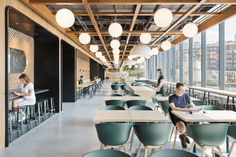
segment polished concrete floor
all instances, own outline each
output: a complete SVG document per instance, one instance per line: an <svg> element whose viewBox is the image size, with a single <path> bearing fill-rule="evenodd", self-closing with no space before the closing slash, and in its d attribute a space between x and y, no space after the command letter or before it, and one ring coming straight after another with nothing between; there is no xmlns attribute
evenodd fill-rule
<svg viewBox="0 0 236 157"><path fill-rule="evenodd" d="M92 120L95 113L99 109L106 105L104 103L105 96L110 94L110 82L105 82L103 86L101 91L91 98L86 98L79 101L75 103L63 103L63 112L54 116L36 128L32 130L12 143L11 143L9 147L5 149L0 151L0 157L79 157L87 152L99 149L100 145L97 137L95 128ZM128 152L129 154L134 155L137 148L138 142L135 138L135 145L133 150ZM177 142L177 149L181 149L179 140ZM165 146L168 148L172 148L172 143ZM236 156L236 152L233 153L232 157ZM198 156L202 153L198 150ZM129 142L127 145L127 151L129 146ZM143 157L143 152L139 155ZM222 148L224 151L224 144Z"/></svg>

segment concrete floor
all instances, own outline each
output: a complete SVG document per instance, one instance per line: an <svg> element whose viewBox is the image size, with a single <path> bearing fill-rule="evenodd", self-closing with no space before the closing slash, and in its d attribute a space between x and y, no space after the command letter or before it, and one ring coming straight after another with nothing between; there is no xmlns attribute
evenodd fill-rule
<svg viewBox="0 0 236 157"><path fill-rule="evenodd" d="M105 82L101 91L91 98L86 98L79 101L75 103L63 103L63 112L54 116L36 128L32 130L15 141L11 143L9 147L5 149L0 151L0 157L79 157L87 152L99 149L100 145L97 137L95 128L92 119L98 109L105 106L104 101L104 96L110 94L110 82ZM138 139L135 139L135 143L133 151L128 153L133 156L137 148L138 143ZM177 142L177 149L181 149L179 139ZM172 148L172 142L165 147L167 148ZM232 156L232 157L236 157L236 151ZM200 149L197 154L201 155ZM143 152L139 155L143 157ZM129 142L126 147L129 148ZM222 148L224 151L224 144Z"/></svg>

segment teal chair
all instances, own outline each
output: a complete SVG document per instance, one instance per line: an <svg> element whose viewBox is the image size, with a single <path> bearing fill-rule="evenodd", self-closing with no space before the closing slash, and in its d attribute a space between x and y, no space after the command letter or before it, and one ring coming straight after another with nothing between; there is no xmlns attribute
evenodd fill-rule
<svg viewBox="0 0 236 157"><path fill-rule="evenodd" d="M225 110L222 108L217 106L209 105L203 105L201 106L203 110Z"/></svg>
<svg viewBox="0 0 236 157"><path fill-rule="evenodd" d="M83 157L130 157L129 155L123 152L115 150L107 149L105 150L99 150L90 152L82 156Z"/></svg>
<svg viewBox="0 0 236 157"><path fill-rule="evenodd" d="M160 107L158 101L158 100L154 95L152 98L152 102L155 107L155 111L156 110Z"/></svg>
<svg viewBox="0 0 236 157"><path fill-rule="evenodd" d="M120 84L111 84L111 88L114 93L116 93L118 90L120 86Z"/></svg>
<svg viewBox="0 0 236 157"><path fill-rule="evenodd" d="M147 157L149 147L150 148L159 147L162 149L164 145L168 143L170 138L173 127L174 126L170 123L139 123L141 124L136 124L133 126L134 128L135 133L139 140L140 141L138 150L137 155L137 157L138 157L141 149L141 144L143 144L145 148L145 151L144 156Z"/></svg>
<svg viewBox="0 0 236 157"><path fill-rule="evenodd" d="M169 101L167 100L165 101L159 101L161 108L165 114L166 116L169 112Z"/></svg>
<svg viewBox="0 0 236 157"><path fill-rule="evenodd" d="M202 151L202 156L205 157L205 151L206 147L211 147L213 151L213 148L217 148L218 151L222 154L221 150L219 146L224 143L224 142L226 138L227 132L229 125L230 124L224 123L211 123L209 124L194 124L187 126L188 128L189 133L192 137L193 138L193 142L190 150L192 150L194 145L196 144L201 147Z"/></svg>
<svg viewBox="0 0 236 157"><path fill-rule="evenodd" d="M141 105L145 106L146 102L146 100L128 100L130 101L126 101L127 107L128 105L128 108L132 106Z"/></svg>
<svg viewBox="0 0 236 157"><path fill-rule="evenodd" d="M127 109L131 110L153 110L153 109L147 106L137 105L139 106L132 106Z"/></svg>
<svg viewBox="0 0 236 157"><path fill-rule="evenodd" d="M106 100L105 102L106 106L114 105L117 106L124 107L125 103L125 101L121 100Z"/></svg>
<svg viewBox="0 0 236 157"><path fill-rule="evenodd" d="M236 143L236 125L230 125L228 129L227 135L234 139L234 141L232 143L227 157L230 157L232 153L234 147Z"/></svg>
<svg viewBox="0 0 236 157"><path fill-rule="evenodd" d="M162 150L155 153L150 156L152 157L198 157L198 156L189 152L181 150L173 149L164 149L166 150Z"/></svg>
<svg viewBox="0 0 236 157"><path fill-rule="evenodd" d="M101 143L101 149L104 149L104 147L111 146L120 146L120 148L123 148L123 151L126 152L125 145L127 142L129 138L132 125L133 124L127 123L100 123L95 125L97 131L97 135L99 140Z"/></svg>
<svg viewBox="0 0 236 157"><path fill-rule="evenodd" d="M193 103L197 106L202 106L207 104L203 101L201 100L193 100Z"/></svg>
<svg viewBox="0 0 236 157"><path fill-rule="evenodd" d="M120 106L112 105L108 105L110 106L107 106L103 109L108 110L124 110L126 109Z"/></svg>

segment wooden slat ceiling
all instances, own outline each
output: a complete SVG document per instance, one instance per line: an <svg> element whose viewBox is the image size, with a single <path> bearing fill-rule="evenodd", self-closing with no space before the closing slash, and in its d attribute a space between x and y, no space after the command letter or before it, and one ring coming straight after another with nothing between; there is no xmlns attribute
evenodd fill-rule
<svg viewBox="0 0 236 157"><path fill-rule="evenodd" d="M121 44L120 51L121 49L120 57L121 63L126 60L129 53L133 46L140 43L139 36L142 32L149 32L152 36L152 40L149 46L154 47L159 46L161 42L167 39L171 40L173 44L177 44L186 39L183 35L181 30L187 22L193 21L199 25L199 30L202 31L213 25L223 21L236 13L236 0L23 0L34 7L41 6L46 6L53 16L55 16L56 11L62 8L68 8L75 14L76 20L75 24L69 29L65 30L66 34L76 36L78 37L80 33L89 33L92 37L90 44L97 44L100 51L103 51L103 55L107 58L108 61L113 61L113 57L111 48L109 45L112 38L108 32L108 28L111 23L115 21L121 24L124 30L122 34L118 39L120 40ZM174 16L172 24L166 28L160 28L155 25L152 17L157 9L165 7L171 10Z"/></svg>

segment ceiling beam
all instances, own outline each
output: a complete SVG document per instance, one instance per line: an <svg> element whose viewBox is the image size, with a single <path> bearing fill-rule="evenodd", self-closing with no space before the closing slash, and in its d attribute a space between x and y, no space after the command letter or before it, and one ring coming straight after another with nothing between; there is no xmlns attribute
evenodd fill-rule
<svg viewBox="0 0 236 157"><path fill-rule="evenodd" d="M129 31L133 31L134 26L136 22L137 17L142 5L141 4L137 4L139 5L136 5L135 11L133 16ZM131 36L131 33L129 33L127 38L125 44L128 44ZM123 51L123 56L125 54L127 47L126 45Z"/></svg>
<svg viewBox="0 0 236 157"><path fill-rule="evenodd" d="M86 2L94 4L133 4L131 5L138 4L161 4L176 5L180 5L184 4L189 5L196 5L201 2L199 1L201 0L89 0ZM83 0L28 0L32 3L43 4L83 4ZM236 1L234 0L208 0L204 3L209 4L236 4Z"/></svg>
<svg viewBox="0 0 236 157"><path fill-rule="evenodd" d="M224 21L228 18L236 14L236 5L231 5L233 6L230 6L222 12L221 12L220 16L216 18L217 17L212 17L199 25L198 27L198 31L201 32L202 32L209 28L210 27L211 27ZM173 41L171 42L175 45L182 42L183 41L187 39L184 35L182 35Z"/></svg>
<svg viewBox="0 0 236 157"><path fill-rule="evenodd" d="M133 16L133 13L131 12L94 12L94 16ZM189 15L190 16L195 16L208 15L215 16L219 15L219 13L203 12L194 12ZM152 16L156 13L154 12L141 12L137 15L140 16ZM87 16L89 15L85 12L74 12L75 15L80 16ZM186 12L172 12L173 15L182 15Z"/></svg>
<svg viewBox="0 0 236 157"><path fill-rule="evenodd" d="M170 27L168 27L166 31L151 43L150 46L154 45L156 43L169 32L172 30L179 24L184 20L193 12L198 8L204 3L206 2L206 0L202 0L196 5L194 5L188 9L185 13L186 14L184 14L180 17L172 24L171 23Z"/></svg>
<svg viewBox="0 0 236 157"><path fill-rule="evenodd" d="M84 5L85 9L87 12L90 18L91 22L93 25L98 35L101 42L102 43L106 53L107 53L110 60L111 60L110 55L108 53L107 46L106 48L105 42L102 35L96 20L94 16L91 8L90 5L87 0L82 0Z"/></svg>
<svg viewBox="0 0 236 157"><path fill-rule="evenodd" d="M128 35L128 34L132 34L132 36L138 36L142 33L150 33L152 35L161 35L166 32L162 31L123 31L121 36ZM71 33L76 33L74 34L78 35L82 33L87 33L93 36L99 35L96 33L98 32L90 31L70 31L72 30L66 32ZM177 31L173 30L175 31L171 31L165 34L169 36L172 35L181 35L183 34L182 31ZM104 36L110 36L108 31L101 31L101 34Z"/></svg>
<svg viewBox="0 0 236 157"><path fill-rule="evenodd" d="M96 58L94 54L90 52L87 46L81 45L81 44L78 39L78 38L75 34L71 34L67 33L66 29L61 29L63 28L59 27L55 20L55 15L53 15L49 9L43 4L32 4L28 1L30 0L22 0L22 2L30 8L38 15L44 19L47 23L51 25L61 33L71 40L73 42L79 46L76 48L80 47L80 51L94 60L101 64L101 62Z"/></svg>

